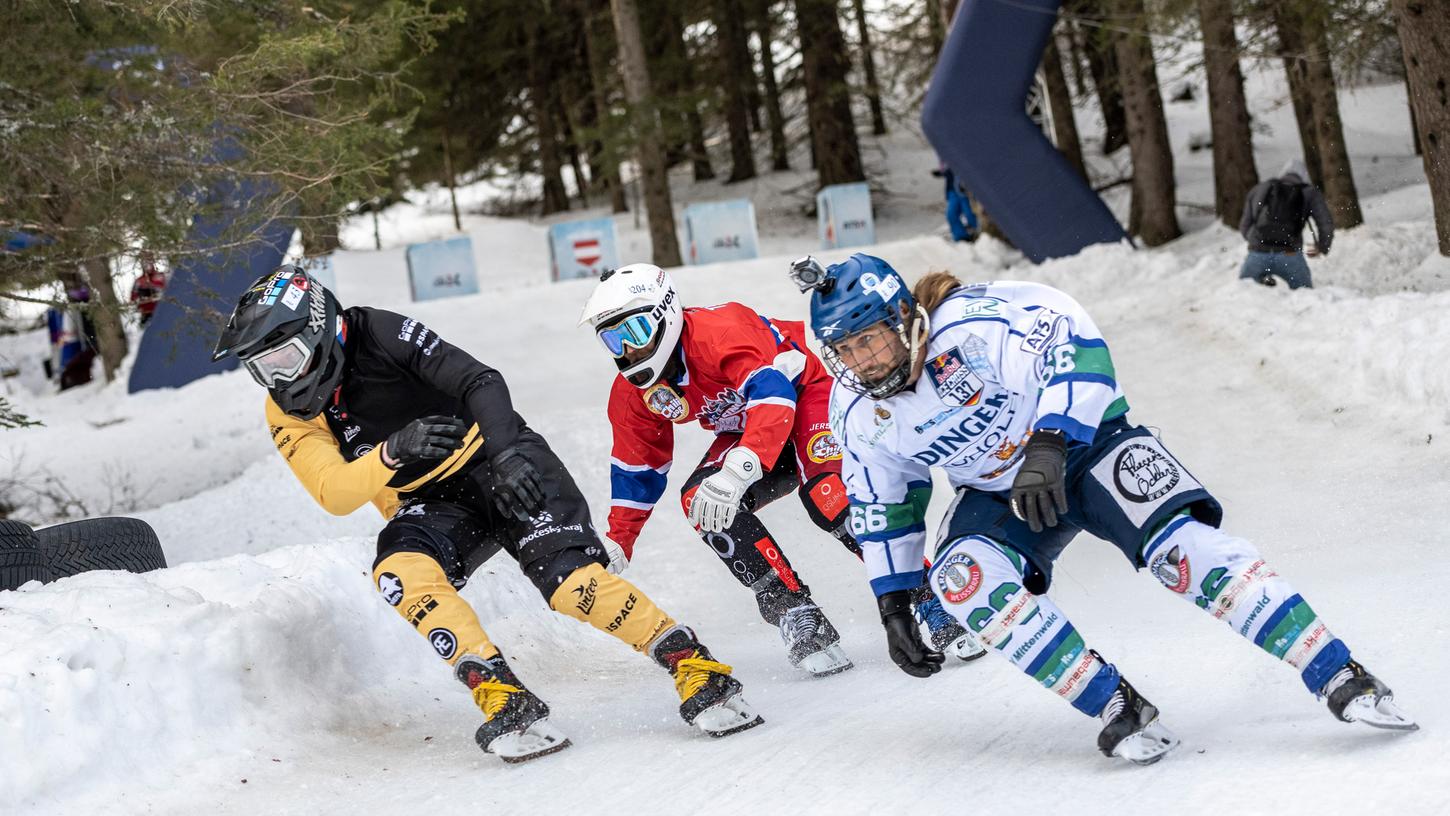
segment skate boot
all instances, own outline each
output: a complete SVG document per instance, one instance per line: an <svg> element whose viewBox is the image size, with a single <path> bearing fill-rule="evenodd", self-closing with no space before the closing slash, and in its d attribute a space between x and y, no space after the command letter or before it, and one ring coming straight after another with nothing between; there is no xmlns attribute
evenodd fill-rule
<svg viewBox="0 0 1450 816"><path fill-rule="evenodd" d="M697 639L693 631L685 626L677 624L658 636L648 650L652 658L672 674L681 701L680 714L683 719L713 737L721 737L760 725L763 720L744 699L740 682L731 676L731 667L713 660L709 652Z"/></svg>
<svg viewBox="0 0 1450 816"><path fill-rule="evenodd" d="M483 712L486 722L475 733L476 742L487 752L495 754L507 763L518 763L563 750L571 745L570 741L547 722L549 707L523 686L499 653L487 661L472 655L464 655L457 664L456 675L470 690L475 702Z"/></svg>
<svg viewBox="0 0 1450 816"><path fill-rule="evenodd" d="M817 605L810 601L806 602L787 610L781 615L779 626L782 639L786 647L791 665L804 669L818 678L850 670L854 665L847 656L839 643L839 633Z"/></svg>
<svg viewBox="0 0 1450 816"><path fill-rule="evenodd" d="M975 636L946 611L934 594L926 593L924 598L918 601L915 611L919 624L925 624L929 634L929 641L935 650L950 654L963 661L973 661L988 653Z"/></svg>
<svg viewBox="0 0 1450 816"><path fill-rule="evenodd" d="M1098 737L1098 747L1105 756L1117 756L1139 765L1149 765L1158 761L1180 743L1178 738L1158 721L1158 710L1144 698L1124 679L1120 678L1118 686L1099 716L1105 724Z"/></svg>
<svg viewBox="0 0 1450 816"><path fill-rule="evenodd" d="M1352 658L1329 681L1318 694L1326 698L1330 711L1343 722L1360 722L1376 728L1400 731L1417 731L1419 726L1394 704L1392 691Z"/></svg>

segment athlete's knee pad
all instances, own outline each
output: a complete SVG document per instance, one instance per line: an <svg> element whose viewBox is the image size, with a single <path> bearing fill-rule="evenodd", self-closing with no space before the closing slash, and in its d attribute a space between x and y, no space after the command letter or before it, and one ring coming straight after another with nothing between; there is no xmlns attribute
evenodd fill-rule
<svg viewBox="0 0 1450 816"><path fill-rule="evenodd" d="M1306 684L1314 691L1348 658L1347 647L1335 639L1310 606L1278 572L1268 565L1250 542L1229 535L1184 515L1173 519L1151 538L1143 557L1154 576L1167 587L1231 626L1234 630L1271 654L1302 670Z"/></svg>
<svg viewBox="0 0 1450 816"><path fill-rule="evenodd" d="M1063 612L1046 595L1035 595L1024 587L1031 566L1019 553L986 537L974 535L956 539L943 549L928 573L928 582L945 609L988 645L1042 685L1089 715L1096 715L1117 686L1117 669L1097 658Z"/></svg>
<svg viewBox="0 0 1450 816"><path fill-rule="evenodd" d="M839 473L827 472L816 475L805 482L799 489L800 497L812 522L821 529L832 533L844 527L848 519L849 504L845 485Z"/></svg>
<svg viewBox="0 0 1450 816"><path fill-rule="evenodd" d="M608 554L600 544L594 543L584 547L571 547L553 552L528 563L521 563L521 569L547 601L572 573L581 568L591 565L607 566L609 562Z"/></svg>
<svg viewBox="0 0 1450 816"><path fill-rule="evenodd" d="M642 653L657 635L676 623L647 596L630 582L607 572L600 564L590 564L575 570L564 579L549 599L550 607L556 611L584 622L629 644Z"/></svg>
<svg viewBox="0 0 1450 816"><path fill-rule="evenodd" d="M373 580L384 600L392 606L421 634L425 637L438 655L453 665L463 654L471 654L486 659L499 652L487 636L470 606L459 596L441 566L431 555L415 551L397 551L386 555L374 567Z"/></svg>

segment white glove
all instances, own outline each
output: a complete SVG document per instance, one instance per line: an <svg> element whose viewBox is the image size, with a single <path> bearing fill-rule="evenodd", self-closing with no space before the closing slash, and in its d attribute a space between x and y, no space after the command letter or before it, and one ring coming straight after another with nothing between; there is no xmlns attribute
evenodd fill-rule
<svg viewBox="0 0 1450 816"><path fill-rule="evenodd" d="M605 569L611 574L620 575L629 564L629 560L621 546L606 536L599 538L610 560Z"/></svg>
<svg viewBox="0 0 1450 816"><path fill-rule="evenodd" d="M702 481L696 490L689 511L689 518L692 524L703 532L719 532L728 528L733 522L741 501L749 487L761 478L762 470L759 458L751 449L737 446L727 453L723 460L721 470Z"/></svg>

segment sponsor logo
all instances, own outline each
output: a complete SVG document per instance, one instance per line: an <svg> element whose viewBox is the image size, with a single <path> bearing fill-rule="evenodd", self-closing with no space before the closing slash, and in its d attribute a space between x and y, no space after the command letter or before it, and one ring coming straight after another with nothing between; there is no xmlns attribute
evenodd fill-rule
<svg viewBox="0 0 1450 816"><path fill-rule="evenodd" d="M978 298L965 301L961 313L963 317L996 316L1000 315L1000 308L1002 301L990 298Z"/></svg>
<svg viewBox="0 0 1450 816"><path fill-rule="evenodd" d="M432 595L424 595L416 602L410 605L407 609L406 616L412 625L418 627L428 614L438 606L438 602L434 599Z"/></svg>
<svg viewBox="0 0 1450 816"><path fill-rule="evenodd" d="M725 533L721 532L711 532L705 534L704 538L707 544L712 547L721 558L726 559L733 557L736 545L732 537Z"/></svg>
<svg viewBox="0 0 1450 816"><path fill-rule="evenodd" d="M889 276L881 277L870 271L861 276L860 281L863 289L876 295L884 301L889 301L900 289L900 284L895 276ZM848 221L845 227L853 223ZM863 221L859 226L865 226Z"/></svg>
<svg viewBox="0 0 1450 816"><path fill-rule="evenodd" d="M875 419L878 425L883 421L891 419L891 413L882 406L878 405L874 407Z"/></svg>
<svg viewBox="0 0 1450 816"><path fill-rule="evenodd" d="M1096 661L1091 652L1087 652L1072 673L1063 680L1061 687L1056 690L1059 695L1065 697L1074 696L1073 692L1081 681L1087 676L1089 671L1095 667Z"/></svg>
<svg viewBox="0 0 1450 816"><path fill-rule="evenodd" d="M731 235L729 236L723 236L715 238L712 242L712 247L717 249L736 248L740 248L742 244L740 235Z"/></svg>
<svg viewBox="0 0 1450 816"><path fill-rule="evenodd" d="M844 490L836 489L836 482L832 479L824 479L811 488L810 494L815 504L825 518L830 519L835 519L846 509L849 500Z"/></svg>
<svg viewBox="0 0 1450 816"><path fill-rule="evenodd" d="M1032 648L1055 624L1059 617L1055 612L1048 615L1036 632L1021 644L1012 654L1011 659L1015 662L1021 660Z"/></svg>
<svg viewBox="0 0 1450 816"><path fill-rule="evenodd" d="M637 603L637 596L631 592L627 597L622 609L606 627L607 631L612 632L616 631L628 618Z"/></svg>
<svg viewBox="0 0 1450 816"><path fill-rule="evenodd" d="M600 235L596 233L589 233L580 235L572 241L575 261L580 265L586 267L592 267L602 259L602 253Z"/></svg>
<svg viewBox="0 0 1450 816"><path fill-rule="evenodd" d="M289 309L296 310L296 309L305 293L305 288L298 286L295 280L293 284L286 289L285 293L281 298L281 303Z"/></svg>
<svg viewBox="0 0 1450 816"><path fill-rule="evenodd" d="M519 539L518 546L522 547L543 536L567 532L574 532L583 533L584 529L582 524L578 523L564 526L550 525L536 529Z"/></svg>
<svg viewBox="0 0 1450 816"><path fill-rule="evenodd" d="M289 433L282 436L280 440L276 440L276 446L279 451L284 447L285 447L293 441L293 436ZM275 441L275 434L274 439Z"/></svg>
<svg viewBox="0 0 1450 816"><path fill-rule="evenodd" d="M554 518L551 513L546 510L541 512L536 516L532 516L528 519L535 529L541 529L554 523Z"/></svg>
<svg viewBox="0 0 1450 816"><path fill-rule="evenodd" d="M815 434L810 440L808 446L808 454L811 460L816 463L822 463L833 460L839 460L842 455L842 448L830 430L825 430Z"/></svg>
<svg viewBox="0 0 1450 816"><path fill-rule="evenodd" d="M452 658L457 648L456 636L448 629L439 627L432 630L428 633L428 640L440 657L446 660Z"/></svg>
<svg viewBox="0 0 1450 816"><path fill-rule="evenodd" d="M661 382L644 391L643 398L648 409L652 412L672 422L681 422L687 420L689 413L688 402L670 386Z"/></svg>
<svg viewBox="0 0 1450 816"><path fill-rule="evenodd" d="M1308 635L1301 642L1300 647L1295 653L1285 657L1285 661L1294 667L1298 668L1316 652L1322 641L1328 633L1327 627L1316 619L1314 627Z"/></svg>
<svg viewBox="0 0 1450 816"><path fill-rule="evenodd" d="M971 598L981 586L983 578L981 567L969 555L959 552L953 554L937 568L936 582L939 593L945 601L954 604L962 604Z"/></svg>
<svg viewBox="0 0 1450 816"><path fill-rule="evenodd" d="M977 441L1002 418L1004 426L1015 414L1015 410L1007 410L1004 418L1003 409L1010 402L1007 393L998 393L982 400L980 405L953 428L943 432L925 450L910 454L913 459L928 466L944 463L953 458L961 448ZM983 454L997 446L1003 440L996 438L979 454Z"/></svg>
<svg viewBox="0 0 1450 816"><path fill-rule="evenodd" d="M398 606L404 598L404 587L399 577L390 572L384 572L378 576L378 589L388 603L393 606Z"/></svg>
<svg viewBox="0 0 1450 816"><path fill-rule="evenodd" d="M1032 328L1024 338L1021 344L1021 349L1026 352L1039 355L1047 353L1048 349L1060 341L1059 335L1065 329L1067 320L1065 316L1047 309L1038 310L1036 319Z"/></svg>
<svg viewBox="0 0 1450 816"><path fill-rule="evenodd" d="M1210 613L1216 618L1222 619L1236 604L1239 596L1243 594L1254 583L1264 581L1277 575L1276 571L1269 567L1263 559L1255 561L1222 595L1217 596L1218 603L1216 608Z"/></svg>
<svg viewBox="0 0 1450 816"><path fill-rule="evenodd" d="M435 334L432 342L427 347L422 350L424 356L431 356L432 352L437 348L441 341L441 337Z"/></svg>
<svg viewBox="0 0 1450 816"><path fill-rule="evenodd" d="M591 613L596 600L597 583L597 579L591 578L586 586L575 586L572 591L578 596L576 603L576 609L583 614L587 615Z"/></svg>
<svg viewBox="0 0 1450 816"><path fill-rule="evenodd" d="M1151 566L1151 570L1164 586L1177 593L1183 593L1188 590L1191 582L1189 561L1187 555L1176 545L1168 551L1160 553L1154 557Z"/></svg>
<svg viewBox="0 0 1450 816"><path fill-rule="evenodd" d="M945 404L961 407L971 407L980 399L984 382L967 364L960 349L955 346L928 361L924 367L939 396Z"/></svg>
<svg viewBox="0 0 1450 816"><path fill-rule="evenodd" d="M326 314L325 299L319 294L314 294L308 298L309 304L309 308L308 329L314 332L319 332L323 331L326 321Z"/></svg>
<svg viewBox="0 0 1450 816"><path fill-rule="evenodd" d="M955 406L947 409L939 413L935 416L919 425L914 426L913 430L918 434L922 433L926 430L939 424L962 410L962 406Z"/></svg>
<svg viewBox="0 0 1450 816"><path fill-rule="evenodd" d="M361 430L361 426L351 426L344 429L344 442L351 442Z"/></svg>
<svg viewBox="0 0 1450 816"><path fill-rule="evenodd" d="M425 514L425 505L421 503L413 503L402 506L395 514L393 518L398 518L406 516L421 516Z"/></svg>
<svg viewBox="0 0 1450 816"><path fill-rule="evenodd" d="M1181 480L1181 472L1174 461L1155 448L1143 444L1133 443L1122 447L1114 466L1114 482L1120 494L1129 501L1140 503L1152 502L1173 490Z"/></svg>
<svg viewBox="0 0 1450 816"><path fill-rule="evenodd" d="M357 447L354 451L354 458L361 458L369 453L374 449L375 445L371 444L365 444Z"/></svg>
<svg viewBox="0 0 1450 816"><path fill-rule="evenodd" d="M717 432L739 432L744 430L746 400L742 392L734 388L727 388L717 393L714 398L706 399L699 412L701 422L713 426Z"/></svg>
<svg viewBox="0 0 1450 816"><path fill-rule="evenodd" d="M461 273L453 273L451 274L442 274L435 277L433 281L433 286L438 288L455 287L462 286Z"/></svg>
<svg viewBox="0 0 1450 816"><path fill-rule="evenodd" d="M417 327L418 323L416 319L408 318L402 323L398 336L398 340L406 342L410 342Z"/></svg>
<svg viewBox="0 0 1450 816"><path fill-rule="evenodd" d="M269 428L271 436L275 440L282 431L283 427L279 425L270 425Z"/></svg>
<svg viewBox="0 0 1450 816"><path fill-rule="evenodd" d="M1252 625L1261 613L1271 602L1271 598L1265 590L1260 599L1251 611L1240 628L1239 633L1243 636L1247 637Z"/></svg>

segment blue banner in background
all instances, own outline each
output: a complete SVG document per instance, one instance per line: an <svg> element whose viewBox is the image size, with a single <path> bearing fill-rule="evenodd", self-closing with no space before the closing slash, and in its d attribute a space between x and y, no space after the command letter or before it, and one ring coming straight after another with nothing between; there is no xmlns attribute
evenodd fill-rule
<svg viewBox="0 0 1450 816"><path fill-rule="evenodd" d="M931 80L922 111L923 130L938 153L1004 234L1034 262L1071 255L1094 243L1122 241L1127 235L1103 202L1026 114L1025 103L1045 45L1055 23L1060 0L962 0Z"/></svg>
<svg viewBox="0 0 1450 816"><path fill-rule="evenodd" d="M470 237L464 236L441 241L409 245L406 254L412 297L415 302L477 293L479 289Z"/></svg>
<svg viewBox="0 0 1450 816"><path fill-rule="evenodd" d="M583 278L597 278L603 271L620 266L614 219L608 217L567 222L552 225L548 232L551 262L551 279L555 281Z"/></svg>
<svg viewBox="0 0 1450 816"><path fill-rule="evenodd" d="M826 186L817 195L818 229L822 249L828 249L875 244L874 222L869 185L864 182Z"/></svg>
<svg viewBox="0 0 1450 816"><path fill-rule="evenodd" d="M753 259L759 256L757 228L753 203L748 198L725 201L698 203L687 206L684 211L688 248L688 260L692 265Z"/></svg>

